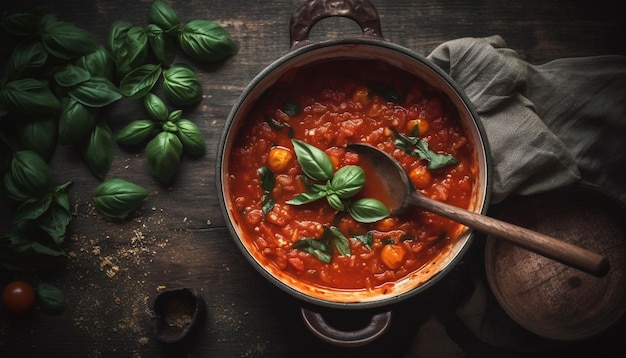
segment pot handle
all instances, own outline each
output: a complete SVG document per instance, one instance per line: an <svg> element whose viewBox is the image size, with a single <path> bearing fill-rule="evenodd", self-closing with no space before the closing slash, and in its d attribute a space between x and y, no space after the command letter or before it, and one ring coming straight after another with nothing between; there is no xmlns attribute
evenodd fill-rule
<svg viewBox="0 0 626 358"><path fill-rule="evenodd" d="M374 314L368 324L363 328L353 331L342 331L332 326L324 319L323 315L305 308L301 307L301 311L302 317L308 329L319 338L326 342L339 346L346 347L355 347L364 345L373 341L382 335L389 328L391 320L391 311L387 311Z"/></svg>
<svg viewBox="0 0 626 358"><path fill-rule="evenodd" d="M360 26L364 36L372 37L383 40L379 16L377 11L373 4L368 0L311 0L303 3L292 15L290 25L290 39L291 43L290 52L309 43L309 34L312 27L319 21L328 17L346 17L352 19Z"/></svg>

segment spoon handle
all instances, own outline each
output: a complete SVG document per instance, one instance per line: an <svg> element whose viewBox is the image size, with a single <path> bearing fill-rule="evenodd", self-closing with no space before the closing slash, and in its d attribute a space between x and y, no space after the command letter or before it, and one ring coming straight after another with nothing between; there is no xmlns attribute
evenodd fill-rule
<svg viewBox="0 0 626 358"><path fill-rule="evenodd" d="M525 228L447 204L429 198L416 193L410 197L416 205L426 210L455 221L482 232L493 235L499 238L505 239L533 252L599 277L606 275L609 269L609 262L606 257L569 243Z"/></svg>

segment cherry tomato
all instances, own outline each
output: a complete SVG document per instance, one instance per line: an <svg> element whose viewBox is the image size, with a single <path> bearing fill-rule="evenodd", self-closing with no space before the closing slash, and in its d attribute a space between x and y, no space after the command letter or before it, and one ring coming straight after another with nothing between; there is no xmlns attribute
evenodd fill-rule
<svg viewBox="0 0 626 358"><path fill-rule="evenodd" d="M383 247L381 253L381 259L384 264L391 269L397 269L402 265L404 257L406 252L405 248L401 245L393 243L395 244L388 244Z"/></svg>
<svg viewBox="0 0 626 358"><path fill-rule="evenodd" d="M7 285L2 292L2 304L6 311L13 314L22 314L32 309L35 302L35 292L32 286L28 283L24 281L14 281Z"/></svg>

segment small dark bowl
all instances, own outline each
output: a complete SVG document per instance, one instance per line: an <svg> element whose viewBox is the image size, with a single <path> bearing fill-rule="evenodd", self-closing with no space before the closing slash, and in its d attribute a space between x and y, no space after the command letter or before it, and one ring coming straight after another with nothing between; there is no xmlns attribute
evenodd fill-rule
<svg viewBox="0 0 626 358"><path fill-rule="evenodd" d="M154 315L152 320L157 340L164 343L173 343L178 342L185 338L197 325L204 313L204 302L197 290L186 288L178 288L162 291L156 297L153 306Z"/></svg>

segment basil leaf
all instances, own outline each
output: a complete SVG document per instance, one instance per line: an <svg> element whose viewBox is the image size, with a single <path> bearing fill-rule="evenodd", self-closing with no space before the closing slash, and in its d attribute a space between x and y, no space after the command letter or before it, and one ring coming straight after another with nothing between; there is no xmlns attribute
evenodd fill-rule
<svg viewBox="0 0 626 358"><path fill-rule="evenodd" d="M167 120L171 122L176 123L182 116L182 110L174 110L168 115Z"/></svg>
<svg viewBox="0 0 626 358"><path fill-rule="evenodd" d="M131 71L123 77L120 83L120 92L126 97L133 99L137 99L142 97L151 91L151 90L157 82L162 72L161 65L147 64L138 67Z"/></svg>
<svg viewBox="0 0 626 358"><path fill-rule="evenodd" d="M176 29L180 25L180 20L178 14L165 2L161 0L156 0L151 3L148 13L148 19L150 23L156 25L165 31L170 32Z"/></svg>
<svg viewBox="0 0 626 358"><path fill-rule="evenodd" d="M345 205L341 199L337 194L331 193L327 193L326 197L327 201L332 208L336 210L343 211L345 210Z"/></svg>
<svg viewBox="0 0 626 358"><path fill-rule="evenodd" d="M140 186L122 179L115 178L106 181L97 186L94 191L93 196L96 208L104 215L114 218L124 219L133 211L139 207L148 194L147 190Z"/></svg>
<svg viewBox="0 0 626 358"><path fill-rule="evenodd" d="M202 97L202 86L199 78L193 69L184 65L175 65L164 71L163 72L163 89L167 97L176 105L188 105L199 102Z"/></svg>
<svg viewBox="0 0 626 358"><path fill-rule="evenodd" d="M330 228L324 227L325 232L328 231L328 235L331 237L331 241L337 249L338 253L343 256L350 256L351 254L350 246L348 238L335 226L331 226Z"/></svg>
<svg viewBox="0 0 626 358"><path fill-rule="evenodd" d="M19 145L22 150L29 150L35 152L47 162L52 156L57 145L58 127L56 120L52 116L48 116L41 119L29 121L24 121L19 124L17 129L18 133L18 139Z"/></svg>
<svg viewBox="0 0 626 358"><path fill-rule="evenodd" d="M187 153L193 156L204 156L206 152L206 147L204 138L199 128L196 124L189 120L185 119L180 119L176 124L178 130L176 133L183 145L183 150Z"/></svg>
<svg viewBox="0 0 626 358"><path fill-rule="evenodd" d="M114 85L107 79L103 77L99 77L95 76L90 79L75 86L68 91L69 96L86 106L100 108L108 105L122 98L122 95L117 87Z"/></svg>
<svg viewBox="0 0 626 358"><path fill-rule="evenodd" d="M298 161L304 173L312 179L322 181L328 180L333 176L334 168L331 160L325 152L309 144L297 139L291 139Z"/></svg>
<svg viewBox="0 0 626 358"><path fill-rule="evenodd" d="M330 182L330 187L332 190L338 197L343 199L351 197L357 194L363 187L365 183L365 173L361 167L353 165L349 165L341 168L335 172Z"/></svg>
<svg viewBox="0 0 626 358"><path fill-rule="evenodd" d="M109 30L107 38L107 45L109 49L118 70L122 75L127 73L132 69L128 68L121 69L126 62L126 58L128 55L128 51L126 39L128 32L134 26L130 23L125 21L118 21L113 23Z"/></svg>
<svg viewBox="0 0 626 358"><path fill-rule="evenodd" d="M380 220L388 216L390 213L389 209L381 202L375 199L371 198L364 198L353 202L348 206L347 210L350 215L356 220L363 223L372 223Z"/></svg>
<svg viewBox="0 0 626 358"><path fill-rule="evenodd" d="M146 152L149 169L153 175L157 177L162 184L169 184L179 169L182 152L182 144L179 138L173 133L164 131L160 133L147 144L146 148Z"/></svg>
<svg viewBox="0 0 626 358"><path fill-rule="evenodd" d="M115 63L111 54L106 48L100 46L98 49L86 55L80 57L74 61L74 64L88 71L93 76L103 77L111 81L115 79Z"/></svg>
<svg viewBox="0 0 626 358"><path fill-rule="evenodd" d="M143 27L135 26L127 30L125 41L125 47L126 53L123 59L121 66L123 69L127 66L130 70L146 63L149 49L148 38L147 33Z"/></svg>
<svg viewBox="0 0 626 358"><path fill-rule="evenodd" d="M19 205L14 214L14 223L18 225L24 222L37 220L40 217L49 209L52 202L52 197L48 195L41 198L31 198L25 201Z"/></svg>
<svg viewBox="0 0 626 358"><path fill-rule="evenodd" d="M59 142L64 145L76 143L90 135L96 124L98 118L96 109L86 106L72 98L68 97L61 101L62 110L59 119Z"/></svg>
<svg viewBox="0 0 626 358"><path fill-rule="evenodd" d="M458 160L452 155L439 154L431 150L428 145L425 141L420 140L416 145L415 150L411 153L420 157L420 158L428 160L427 169L436 169L441 168L445 166L457 164Z"/></svg>
<svg viewBox="0 0 626 358"><path fill-rule="evenodd" d="M371 250L371 246L373 242L373 231L369 231L362 235L355 235L354 238L360 241L364 246L370 250Z"/></svg>
<svg viewBox="0 0 626 358"><path fill-rule="evenodd" d="M284 112L290 116L293 117L297 116L301 111L301 109L297 102L288 101L283 104L283 109L282 107L283 112Z"/></svg>
<svg viewBox="0 0 626 358"><path fill-rule="evenodd" d="M106 122L101 120L97 122L88 138L84 142L82 148L82 156L90 170L99 178L103 180L106 176L111 166L113 158L113 136L110 127Z"/></svg>
<svg viewBox="0 0 626 358"><path fill-rule="evenodd" d="M149 92L143 98L143 103L144 107L148 114L151 118L157 121L163 122L168 119L169 112L167 107L165 103L161 99L161 98L154 94Z"/></svg>
<svg viewBox="0 0 626 358"><path fill-rule="evenodd" d="M294 137L294 131L292 127L287 123L278 121L274 118L266 115L265 118L266 122L270 125L271 128L277 131L281 131L285 129L287 130L287 133L290 139Z"/></svg>
<svg viewBox="0 0 626 358"><path fill-rule="evenodd" d="M126 145L137 145L142 143L148 139L152 134L155 128L155 123L150 120L145 119L141 120L136 120L131 122L124 127L119 131L117 135L116 140L119 144Z"/></svg>
<svg viewBox="0 0 626 358"><path fill-rule="evenodd" d="M70 64L67 64L59 70L54 73L54 78L57 84L62 87L69 87L77 85L90 79L91 75L88 71L78 66Z"/></svg>
<svg viewBox="0 0 626 358"><path fill-rule="evenodd" d="M371 83L370 85L376 94L377 94L386 101L396 103L401 102L401 99L398 93L392 89L381 84L375 83Z"/></svg>
<svg viewBox="0 0 626 358"><path fill-rule="evenodd" d="M431 150L425 141L415 136L406 136L398 132L394 129L390 128L394 135L394 144L406 153L410 155L419 157L419 158L428 162L427 169L437 169L445 166L457 164L458 160L452 155L439 154Z"/></svg>
<svg viewBox="0 0 626 358"><path fill-rule="evenodd" d="M14 153L9 172L12 178L14 186L31 197L38 197L46 192L50 185L52 177L52 173L47 163L36 153L32 151L18 151Z"/></svg>
<svg viewBox="0 0 626 358"><path fill-rule="evenodd" d="M26 42L18 44L11 53L6 66L5 76L9 80L11 80L28 77L37 77L37 73L44 67L48 59L48 53L41 42L37 41L38 42Z"/></svg>
<svg viewBox="0 0 626 358"><path fill-rule="evenodd" d="M275 183L275 178L271 170L265 166L261 166L257 171L260 176L261 180L261 187L265 193L266 192L271 193L275 187L276 181Z"/></svg>
<svg viewBox="0 0 626 358"><path fill-rule="evenodd" d="M6 196L8 198L13 201L17 203L21 203L31 198L32 194L28 192L25 192L22 188L18 187L10 171L6 171L3 176L2 180L3 192Z"/></svg>
<svg viewBox="0 0 626 358"><path fill-rule="evenodd" d="M163 29L158 26L150 23L146 28L148 39L149 48L151 49L152 53L160 64L167 67L171 65L175 57L175 43L173 38L165 33Z"/></svg>
<svg viewBox="0 0 626 358"><path fill-rule="evenodd" d="M25 78L8 82L4 87L0 88L0 104L4 106L9 111L28 116L34 116L42 114L54 113L60 106L59 100L53 94L48 85L47 81L30 78Z"/></svg>
<svg viewBox="0 0 626 358"><path fill-rule="evenodd" d="M21 37L25 37L32 36L39 33L45 22L43 14L37 10L34 10L29 12L16 12L12 13L8 12L2 12L0 19L0 27L9 34Z"/></svg>
<svg viewBox="0 0 626 358"><path fill-rule="evenodd" d="M198 19L189 22L181 28L178 38L181 49L192 58L199 61L206 61L210 62L219 61L234 55L238 52L239 48L238 44L234 42L229 33L221 26L211 21Z"/></svg>
<svg viewBox="0 0 626 358"><path fill-rule="evenodd" d="M0 266L6 269L13 270L22 270L45 269L58 265L62 259L67 257L66 253L60 248L56 247L50 247L32 239L33 237L41 234L31 228L25 232L21 230L15 230L8 239L4 239L0 240Z"/></svg>
<svg viewBox="0 0 626 358"><path fill-rule="evenodd" d="M54 286L50 284L45 283L41 283L36 286L35 290L38 304L40 308L44 313L55 316L61 314L65 310L66 306L65 302L65 298L61 290Z"/></svg>
<svg viewBox="0 0 626 358"><path fill-rule="evenodd" d="M42 42L47 51L53 56L65 60L71 60L90 53L96 50L99 46L94 36L86 30L76 27L74 24L62 21L49 22L45 27L42 37Z"/></svg>
<svg viewBox="0 0 626 358"><path fill-rule="evenodd" d="M72 217L67 191L71 181L55 188L41 198L37 199L30 199L20 204L15 213L14 222L16 226L25 225L32 227L37 227L54 241L56 245L60 245L64 242L67 229Z"/></svg>
<svg viewBox="0 0 626 358"><path fill-rule="evenodd" d="M273 190L275 187L275 179L274 175L270 169L262 165L257 171L261 179L261 187L263 190L263 195L261 199L262 212L266 215L272 210L275 204L275 201L272 195Z"/></svg>
<svg viewBox="0 0 626 358"><path fill-rule="evenodd" d="M299 194L295 196L291 199L285 202L288 204L293 205L301 205L313 202L322 198L326 196L327 194L324 186L319 185L314 185L309 187L309 191L304 193Z"/></svg>
<svg viewBox="0 0 626 358"><path fill-rule="evenodd" d="M327 242L321 240L317 240L312 238L304 238L297 241L293 244L293 248L295 248L306 252L314 256L324 263L330 263L332 259L332 246Z"/></svg>

